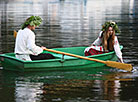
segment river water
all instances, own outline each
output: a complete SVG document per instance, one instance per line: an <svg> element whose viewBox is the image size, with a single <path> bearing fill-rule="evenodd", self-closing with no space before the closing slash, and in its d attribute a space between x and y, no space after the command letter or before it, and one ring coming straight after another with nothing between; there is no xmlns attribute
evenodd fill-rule
<svg viewBox="0 0 138 102"><path fill-rule="evenodd" d="M123 51L123 58L125 63L131 63L136 71L132 72L127 72L120 70L103 70L107 68L91 69L84 71L69 71L37 72L30 72L22 73L6 71L0 70L0 101L3 102L97 102L138 102L138 62L138 46L137 42L138 38L137 32L138 26L138 0L74 0L0 0L0 53L14 52L15 37L14 39L13 34L13 30L19 30L21 25L25 20L28 16L34 15L41 16L44 22L35 30L36 36L36 41L37 45L45 46L48 48L62 47L81 46L89 46L97 37L101 29L101 25L106 21L115 21L118 25L122 33L117 34L120 44L124 46Z"/></svg>

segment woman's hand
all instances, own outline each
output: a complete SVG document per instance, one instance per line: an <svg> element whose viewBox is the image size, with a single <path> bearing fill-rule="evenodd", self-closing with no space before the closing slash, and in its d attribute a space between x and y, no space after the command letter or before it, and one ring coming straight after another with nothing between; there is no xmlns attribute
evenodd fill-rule
<svg viewBox="0 0 138 102"><path fill-rule="evenodd" d="M105 54L106 53L110 52L108 50L104 50Z"/></svg>

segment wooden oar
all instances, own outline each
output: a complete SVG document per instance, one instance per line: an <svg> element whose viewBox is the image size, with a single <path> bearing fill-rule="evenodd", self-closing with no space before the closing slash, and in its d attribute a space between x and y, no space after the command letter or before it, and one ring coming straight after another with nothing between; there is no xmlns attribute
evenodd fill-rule
<svg viewBox="0 0 138 102"><path fill-rule="evenodd" d="M49 49L45 48L47 49L43 49L47 51L56 53L70 56L76 57L82 59L93 61L101 63L103 63L108 66L111 67L121 69L128 71L132 71L132 69L133 69L131 64L122 63L113 61L104 61L92 58L90 58L82 56L69 53L58 51L50 49Z"/></svg>
<svg viewBox="0 0 138 102"><path fill-rule="evenodd" d="M15 34L13 35L15 39L17 35L17 33L15 29L13 33Z"/></svg>

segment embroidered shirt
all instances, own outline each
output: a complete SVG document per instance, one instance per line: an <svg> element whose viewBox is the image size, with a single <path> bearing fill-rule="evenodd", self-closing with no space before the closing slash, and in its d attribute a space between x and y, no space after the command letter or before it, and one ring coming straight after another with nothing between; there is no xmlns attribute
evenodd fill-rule
<svg viewBox="0 0 138 102"><path fill-rule="evenodd" d="M122 59L122 53L120 49L120 47L117 36L115 36L114 45L114 50L118 58ZM102 44L102 32L104 31L101 31L98 38L92 43L97 46L98 46Z"/></svg>

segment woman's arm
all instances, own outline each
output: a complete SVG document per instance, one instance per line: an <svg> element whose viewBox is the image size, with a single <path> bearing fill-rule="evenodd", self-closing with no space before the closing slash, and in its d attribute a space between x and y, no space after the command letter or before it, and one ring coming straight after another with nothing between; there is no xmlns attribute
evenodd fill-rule
<svg viewBox="0 0 138 102"><path fill-rule="evenodd" d="M102 41L102 36L101 38L102 34L103 31L101 31L98 37L91 45L91 46L95 45L99 46L97 45L101 45Z"/></svg>
<svg viewBox="0 0 138 102"><path fill-rule="evenodd" d="M123 61L122 54L118 40L116 36L115 35L114 48L115 52L118 58L121 63L125 63Z"/></svg>

